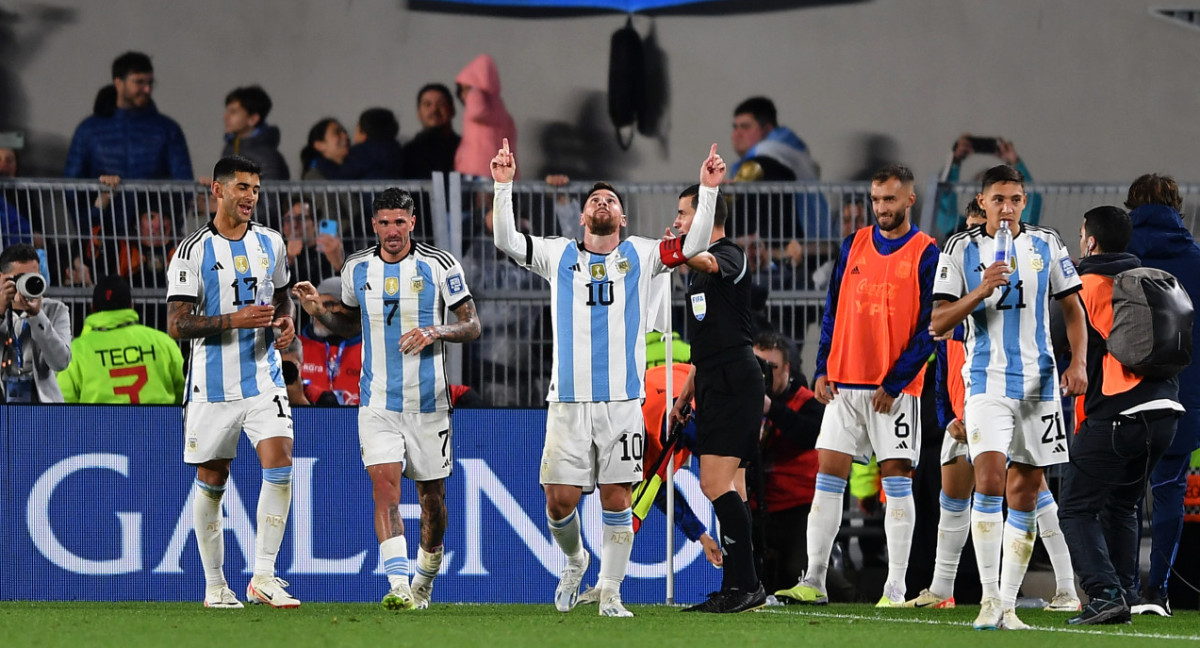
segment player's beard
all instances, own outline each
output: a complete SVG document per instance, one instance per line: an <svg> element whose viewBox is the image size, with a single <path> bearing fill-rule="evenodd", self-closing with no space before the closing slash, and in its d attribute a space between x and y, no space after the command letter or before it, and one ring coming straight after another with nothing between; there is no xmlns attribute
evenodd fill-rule
<svg viewBox="0 0 1200 648"><path fill-rule="evenodd" d="M593 235L598 236L607 236L618 232L620 227L620 217L614 215L610 212L608 218L593 216L587 227L588 231Z"/></svg>
<svg viewBox="0 0 1200 648"><path fill-rule="evenodd" d="M882 219L877 219L879 227L881 231L889 232L895 230L903 225L907 220L907 215L905 212L901 212L897 215L891 215L891 224L885 227Z"/></svg>

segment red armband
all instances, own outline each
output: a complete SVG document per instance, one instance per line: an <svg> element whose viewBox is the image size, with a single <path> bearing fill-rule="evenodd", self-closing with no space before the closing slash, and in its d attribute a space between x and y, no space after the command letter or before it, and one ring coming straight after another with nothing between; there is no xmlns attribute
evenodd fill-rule
<svg viewBox="0 0 1200 648"><path fill-rule="evenodd" d="M684 237L675 238L661 239L659 247L660 257L663 264L671 269L682 265L686 263L687 259L684 255L682 250Z"/></svg>

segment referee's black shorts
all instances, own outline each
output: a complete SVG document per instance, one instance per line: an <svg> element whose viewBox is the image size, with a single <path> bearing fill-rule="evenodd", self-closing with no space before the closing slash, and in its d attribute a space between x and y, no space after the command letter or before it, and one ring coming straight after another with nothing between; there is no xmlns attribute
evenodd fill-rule
<svg viewBox="0 0 1200 648"><path fill-rule="evenodd" d="M753 457L762 422L765 390L763 375L757 359L748 346L720 356L696 367L695 390L697 441L694 454L738 457L746 461Z"/></svg>

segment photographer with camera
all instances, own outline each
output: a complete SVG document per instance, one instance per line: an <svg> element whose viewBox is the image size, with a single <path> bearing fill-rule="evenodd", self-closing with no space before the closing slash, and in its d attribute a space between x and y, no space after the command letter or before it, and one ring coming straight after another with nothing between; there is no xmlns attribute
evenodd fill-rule
<svg viewBox="0 0 1200 648"><path fill-rule="evenodd" d="M1015 168L1022 173L1027 182L1032 182L1033 178L1010 140L997 137L981 137L963 133L954 143L950 157L941 175L940 183L959 183L963 161L972 154L984 154L998 157L1006 164ZM951 234L965 229L965 218L958 210L958 195L939 187L938 204L936 219L936 225L944 240ZM1040 221L1041 196L1032 192L1028 197L1027 206L1021 218L1022 223L1037 225Z"/></svg>
<svg viewBox="0 0 1200 648"><path fill-rule="evenodd" d="M5 248L0 254L0 337L3 342L3 356L0 362L0 372L3 376L3 401L7 403L63 403L63 397L55 374L67 367L71 357L71 327L68 307L60 301L43 297L47 284L45 277L40 274L37 250L30 244L17 244Z"/></svg>

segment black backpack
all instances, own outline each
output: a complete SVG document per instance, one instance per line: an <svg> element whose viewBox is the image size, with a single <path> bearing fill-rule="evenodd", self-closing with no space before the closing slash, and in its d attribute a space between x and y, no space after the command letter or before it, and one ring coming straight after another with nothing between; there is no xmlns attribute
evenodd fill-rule
<svg viewBox="0 0 1200 648"><path fill-rule="evenodd" d="M1141 267L1120 272L1113 277L1112 305L1113 323L1107 342L1108 352L1123 365L1136 374L1150 378L1165 379L1174 377L1192 362L1193 303L1175 276L1159 269Z"/></svg>

